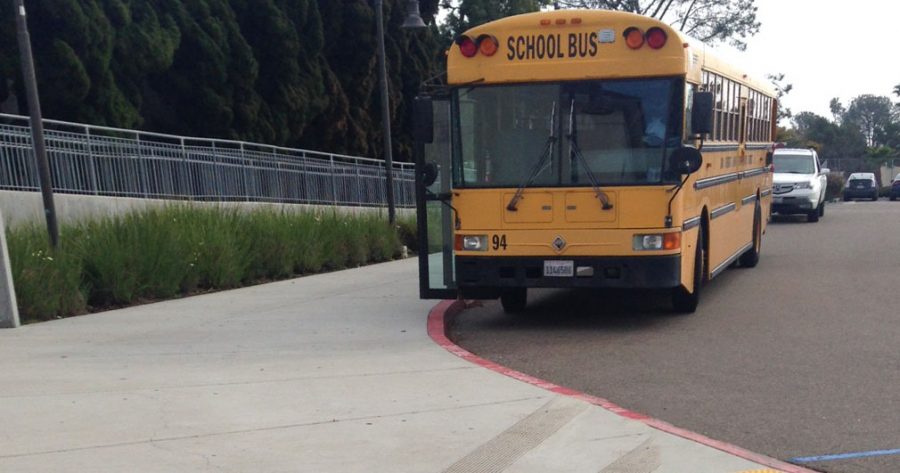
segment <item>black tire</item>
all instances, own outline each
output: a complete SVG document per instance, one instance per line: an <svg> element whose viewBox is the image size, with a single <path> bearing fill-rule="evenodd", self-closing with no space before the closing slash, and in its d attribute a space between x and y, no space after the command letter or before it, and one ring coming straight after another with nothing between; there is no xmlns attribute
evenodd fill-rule
<svg viewBox="0 0 900 473"><path fill-rule="evenodd" d="M823 200L820 204L818 210L819 217L821 218L825 216L825 210L826 202Z"/></svg>
<svg viewBox="0 0 900 473"><path fill-rule="evenodd" d="M890 196L890 201L895 201L896 199L896 197L894 196Z"/></svg>
<svg viewBox="0 0 900 473"><path fill-rule="evenodd" d="M705 264L703 230L699 230L695 253L695 259L693 279L693 292L689 293L686 289L680 286L673 289L672 296L672 305L674 313L685 314L690 314L695 312L698 305L704 276Z"/></svg>
<svg viewBox="0 0 900 473"><path fill-rule="evenodd" d="M878 200L878 196L876 193L872 198L871 200L873 201L877 201Z"/></svg>
<svg viewBox="0 0 900 473"><path fill-rule="evenodd" d="M751 268L756 267L760 259L761 247L761 221L759 204L757 203L754 214L753 237L753 244L752 248L746 251L739 259L740 265L746 268Z"/></svg>
<svg viewBox="0 0 900 473"><path fill-rule="evenodd" d="M850 198L846 196L844 196L843 199L844 202L846 202L850 200Z"/></svg>
<svg viewBox="0 0 900 473"><path fill-rule="evenodd" d="M527 288L520 288L505 289L501 292L500 301L505 313L509 314L520 313L524 311L527 305Z"/></svg>
<svg viewBox="0 0 900 473"><path fill-rule="evenodd" d="M819 220L819 211L820 210L816 209L807 213L807 221L813 223L818 222Z"/></svg>

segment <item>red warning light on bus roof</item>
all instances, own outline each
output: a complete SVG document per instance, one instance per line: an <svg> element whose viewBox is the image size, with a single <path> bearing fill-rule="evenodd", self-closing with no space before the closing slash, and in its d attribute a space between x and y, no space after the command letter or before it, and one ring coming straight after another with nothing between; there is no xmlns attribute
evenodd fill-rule
<svg viewBox="0 0 900 473"><path fill-rule="evenodd" d="M660 49L666 45L667 39L667 35L663 29L657 27L653 27L648 30L646 34L646 41L649 47L653 49Z"/></svg>

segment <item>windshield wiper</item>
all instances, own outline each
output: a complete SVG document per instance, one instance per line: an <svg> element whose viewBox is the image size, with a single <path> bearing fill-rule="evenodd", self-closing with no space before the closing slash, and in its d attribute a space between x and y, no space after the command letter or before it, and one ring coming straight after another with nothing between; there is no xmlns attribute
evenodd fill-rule
<svg viewBox="0 0 900 473"><path fill-rule="evenodd" d="M566 135L570 143L571 150L571 154L575 156L582 165L587 176L597 197L601 202L603 210L611 210L613 207L607 194L601 189L596 177L591 170L577 143L577 133L575 125L575 115L574 111L575 103L574 98L571 102L570 110L569 133Z"/></svg>
<svg viewBox="0 0 900 473"><path fill-rule="evenodd" d="M550 129L550 134L547 139L542 153L539 159L531 171L527 180L518 187L516 192L506 207L510 211L517 211L517 206L523 195L525 188L530 185L545 168L545 164L552 156L557 139L555 132L555 122L557 106L556 102L553 102L553 106L551 114Z"/></svg>

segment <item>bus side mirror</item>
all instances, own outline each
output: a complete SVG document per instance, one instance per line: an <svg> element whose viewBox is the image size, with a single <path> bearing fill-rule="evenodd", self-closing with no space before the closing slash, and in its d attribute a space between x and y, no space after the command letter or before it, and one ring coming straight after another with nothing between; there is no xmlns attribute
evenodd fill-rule
<svg viewBox="0 0 900 473"><path fill-rule="evenodd" d="M713 106L714 100L713 93L709 92L696 92L693 96L693 105L691 117L691 129L693 134L708 134L712 132L713 110Z"/></svg>
<svg viewBox="0 0 900 473"><path fill-rule="evenodd" d="M765 162L766 166L770 166L773 164L774 160L774 153L770 151L771 152L767 152Z"/></svg>
<svg viewBox="0 0 900 473"><path fill-rule="evenodd" d="M419 178L424 186L425 187L430 187L437 180L439 171L437 165L431 162L428 162L421 166L421 170L419 172Z"/></svg>
<svg viewBox="0 0 900 473"><path fill-rule="evenodd" d="M669 161L670 169L681 175L688 175L698 171L702 165L702 154L695 147L685 146L675 150L670 156Z"/></svg>
<svg viewBox="0 0 900 473"><path fill-rule="evenodd" d="M415 97L414 106L414 128L415 140L420 143L429 144L434 142L434 128L433 103L430 97L423 96Z"/></svg>

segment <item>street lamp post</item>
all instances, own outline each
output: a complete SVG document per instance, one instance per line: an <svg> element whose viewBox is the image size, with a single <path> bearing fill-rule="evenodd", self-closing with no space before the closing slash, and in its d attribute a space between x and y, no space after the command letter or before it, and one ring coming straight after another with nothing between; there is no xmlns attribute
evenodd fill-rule
<svg viewBox="0 0 900 473"><path fill-rule="evenodd" d="M51 244L55 249L58 245L58 227L52 187L51 175L44 138L43 122L35 74L30 38L27 26L27 17L23 0L13 0L15 8L18 44L22 66L23 79L29 111L33 146L43 200L46 221Z"/></svg>
<svg viewBox="0 0 900 473"><path fill-rule="evenodd" d="M384 155L386 175L386 196L388 207L388 218L391 225L395 223L395 213L393 167L391 132L388 83L386 67L383 10L383 0L374 0L376 18L378 42L378 65L379 69L381 106L384 140ZM422 28L426 26L419 15L418 0L408 0L407 5L407 18L402 27L407 28Z"/></svg>

